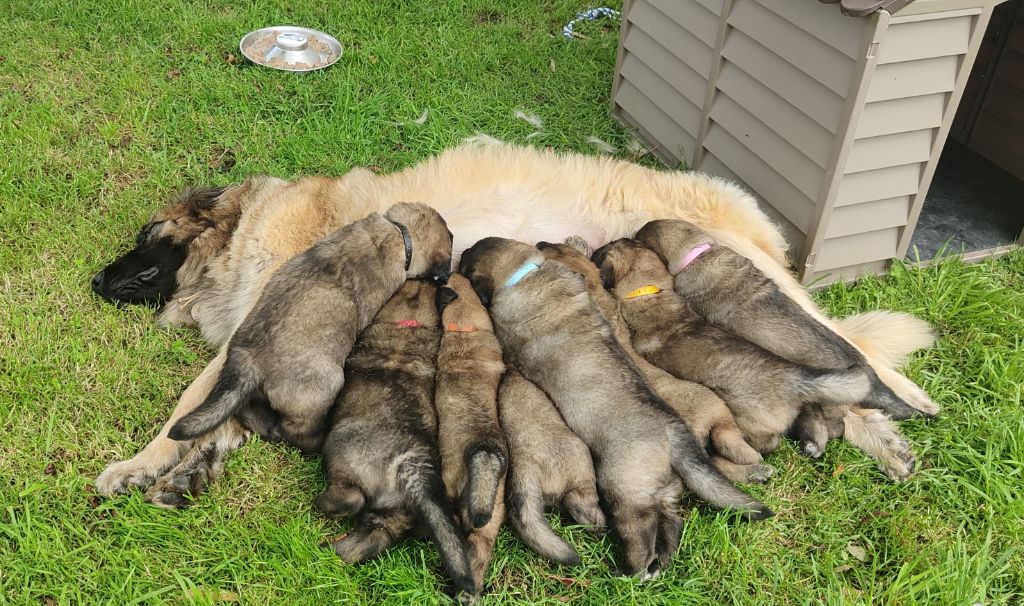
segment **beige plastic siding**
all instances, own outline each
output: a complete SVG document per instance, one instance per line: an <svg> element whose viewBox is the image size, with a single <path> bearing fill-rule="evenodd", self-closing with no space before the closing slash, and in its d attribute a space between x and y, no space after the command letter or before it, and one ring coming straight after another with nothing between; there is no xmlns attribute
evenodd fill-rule
<svg viewBox="0 0 1024 606"><path fill-rule="evenodd" d="M786 234L805 281L844 279L883 269L889 259L900 254L921 206L921 189L928 185L981 33L995 0L917 0L895 16L884 12L862 20L843 16L834 5L797 0L627 0L613 100L616 115L654 146L656 154L670 164L684 158L697 169L731 178L751 190Z"/></svg>

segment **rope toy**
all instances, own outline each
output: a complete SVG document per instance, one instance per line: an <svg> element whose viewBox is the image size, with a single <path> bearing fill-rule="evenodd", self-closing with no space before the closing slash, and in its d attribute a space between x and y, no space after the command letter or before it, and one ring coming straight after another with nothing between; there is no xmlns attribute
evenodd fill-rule
<svg viewBox="0 0 1024 606"><path fill-rule="evenodd" d="M600 7L585 10L578 13L575 19L568 22L562 29L563 37L570 40L573 38L575 24L581 21L594 21L602 17L607 17L613 19L618 19L621 15L620 11L615 10L607 7Z"/></svg>

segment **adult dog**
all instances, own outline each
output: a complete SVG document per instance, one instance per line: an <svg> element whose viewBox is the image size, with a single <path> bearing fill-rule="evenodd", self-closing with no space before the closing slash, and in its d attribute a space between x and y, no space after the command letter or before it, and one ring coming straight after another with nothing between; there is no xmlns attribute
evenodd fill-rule
<svg viewBox="0 0 1024 606"><path fill-rule="evenodd" d="M109 465L96 480L97 491L108 496L135 487L148 487L162 476L164 490L187 489L197 469L211 477L219 473L224 453L244 441L244 431L233 422L197 440L178 442L167 437L170 426L205 400L226 359L222 348L259 297L274 269L330 232L396 202L413 200L429 204L441 212L454 235L453 262L471 244L488 235L528 241L561 241L572 234L581 234L594 249L616 238L630 236L652 218L684 218L712 234L716 239L749 259L807 311L853 342L876 369L896 366L905 354L930 344L930 330L921 322L904 315L873 313L836 321L827 318L813 305L807 293L786 270L786 242L749 194L727 181L700 173L656 171L611 158L553 154L532 148L500 145L457 147L396 173L381 176L359 167L338 178L310 177L291 182L271 177L254 177L227 188L190 190L155 214L139 233L135 248L93 277L93 289L108 300L130 303L157 301L163 304L157 320L162 325L195 325L220 352L185 391L160 434L135 457ZM869 431L863 423L851 431ZM146 498L161 500L152 490Z"/></svg>

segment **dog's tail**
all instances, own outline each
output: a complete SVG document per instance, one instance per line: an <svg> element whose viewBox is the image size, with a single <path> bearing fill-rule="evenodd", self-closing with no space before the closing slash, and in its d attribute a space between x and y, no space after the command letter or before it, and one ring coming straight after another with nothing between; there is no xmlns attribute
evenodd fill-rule
<svg viewBox="0 0 1024 606"><path fill-rule="evenodd" d="M399 480L411 502L419 520L425 528L429 537L437 548L442 562L450 576L456 589L474 597L479 591L474 580L468 559L468 548L465 538L456 527L454 521L454 508L445 494L440 476L437 469L427 457L411 457L398 466Z"/></svg>
<svg viewBox="0 0 1024 606"><path fill-rule="evenodd" d="M491 519L498 489L505 476L507 461L503 448L491 441L476 444L466 451L467 487L465 502L469 520L473 528L480 528L486 525Z"/></svg>
<svg viewBox="0 0 1024 606"><path fill-rule="evenodd" d="M894 369L902 365L907 355L920 349L928 348L935 342L935 332L927 322L909 314L880 310L858 314L834 321L844 336L855 344L867 356L888 368Z"/></svg>
<svg viewBox="0 0 1024 606"><path fill-rule="evenodd" d="M255 395L261 381L261 375L248 353L240 349L234 349L228 352L227 359L214 387L202 404L179 420L169 431L169 437L175 440L184 440L193 439L214 429L228 419Z"/></svg>
<svg viewBox="0 0 1024 606"><path fill-rule="evenodd" d="M872 381L862 365L854 365L847 369L831 370L807 368L803 369L804 378L796 383L795 388L797 395L803 403L817 402L824 404L856 404L866 399L872 390Z"/></svg>
<svg viewBox="0 0 1024 606"><path fill-rule="evenodd" d="M894 392L891 388L881 381L875 373L869 369L868 373L872 380L872 388L869 394L859 405L865 408L878 408L894 419L900 420L909 418L915 415L924 414L920 409L915 408Z"/></svg>
<svg viewBox="0 0 1024 606"><path fill-rule="evenodd" d="M575 550L552 530L547 523L544 513L544 504L539 485L523 486L510 480L506 493L507 517L512 527L528 547L542 556L559 563L571 566L579 565L581 561Z"/></svg>
<svg viewBox="0 0 1024 606"><path fill-rule="evenodd" d="M672 450L672 468L682 478L688 489L701 499L720 509L727 509L739 512L747 520L758 520L770 517L774 514L769 508L735 486L713 466L707 454L699 444L689 427L681 421L672 424L669 431Z"/></svg>

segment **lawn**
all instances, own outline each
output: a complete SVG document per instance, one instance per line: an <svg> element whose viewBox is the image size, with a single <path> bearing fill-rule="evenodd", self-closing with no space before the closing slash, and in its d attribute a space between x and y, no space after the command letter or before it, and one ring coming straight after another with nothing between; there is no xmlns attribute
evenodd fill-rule
<svg viewBox="0 0 1024 606"><path fill-rule="evenodd" d="M318 462L255 440L230 457L226 476L186 511L165 511L146 505L138 494L102 501L91 492L91 480L111 461L130 457L152 437L180 392L213 355L193 331L156 329L146 308L116 309L89 293L89 276L127 247L148 215L185 183L231 183L251 174L339 174L359 164L386 171L403 167L479 132L522 144L535 128L512 114L520 109L542 117L545 127L529 144L598 154L587 138L598 137L632 159L628 134L607 115L617 35L615 24L591 23L576 28L585 36L567 43L559 30L584 5L568 0L487 2L483 0L330 2L194 3L182 0L65 2L3 0L4 39L0 53L0 602L13 604L176 603L446 603L437 557L426 544L413 540L364 566L345 566L319 542L346 529L315 514L310 503L322 486ZM857 450L836 441L820 461L807 460L788 442L768 459L779 471L767 485L749 488L778 513L772 520L747 525L689 503L682 545L673 567L645 585L608 572L615 545L574 528L565 529L586 563L578 569L559 568L524 550L512 533L502 531L485 603L844 604L1019 604L1024 598L1024 416L1020 411L1024 370L1024 254L1019 253L969 267L952 258L924 270L898 264L889 275L818 292L819 303L838 316L881 307L910 312L931 321L942 334L937 346L913 357L907 371L944 407L938 419L901 423L920 457L920 471L907 484L891 484ZM346 46L342 61L325 72L297 75L261 69L237 60L237 39L254 28L289 22L331 31Z"/></svg>

